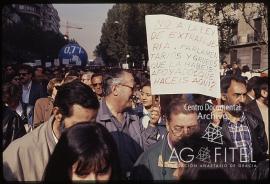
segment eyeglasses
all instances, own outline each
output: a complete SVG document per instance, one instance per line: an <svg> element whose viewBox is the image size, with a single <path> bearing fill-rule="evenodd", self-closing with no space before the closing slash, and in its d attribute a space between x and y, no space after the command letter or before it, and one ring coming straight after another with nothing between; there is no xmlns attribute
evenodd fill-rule
<svg viewBox="0 0 270 184"><path fill-rule="evenodd" d="M96 85L102 86L102 83L94 83L92 84L94 88L95 87L98 86Z"/></svg>
<svg viewBox="0 0 270 184"><path fill-rule="evenodd" d="M90 81L92 79L81 79L81 81Z"/></svg>
<svg viewBox="0 0 270 184"><path fill-rule="evenodd" d="M30 73L19 73L19 76L23 75L21 76L25 76Z"/></svg>
<svg viewBox="0 0 270 184"><path fill-rule="evenodd" d="M171 131L174 136L179 137L183 135L183 132L186 127L187 129L188 134L194 133L197 129L198 131L198 126L196 125L192 125L194 126L182 127L184 126L178 127L171 128L169 125L169 127Z"/></svg>
<svg viewBox="0 0 270 184"><path fill-rule="evenodd" d="M133 91L134 91L134 87L132 87L128 85L123 84L119 84L119 85L124 86L129 88Z"/></svg>

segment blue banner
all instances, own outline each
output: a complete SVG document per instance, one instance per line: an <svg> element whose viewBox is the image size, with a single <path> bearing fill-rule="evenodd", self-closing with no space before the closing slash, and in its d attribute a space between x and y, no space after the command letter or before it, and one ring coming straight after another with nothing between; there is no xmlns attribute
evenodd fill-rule
<svg viewBox="0 0 270 184"><path fill-rule="evenodd" d="M79 45L75 43L71 43L66 45L62 48L61 49L58 56L59 60L62 65L69 65L80 66L84 66L87 64L88 58L86 51Z"/></svg>

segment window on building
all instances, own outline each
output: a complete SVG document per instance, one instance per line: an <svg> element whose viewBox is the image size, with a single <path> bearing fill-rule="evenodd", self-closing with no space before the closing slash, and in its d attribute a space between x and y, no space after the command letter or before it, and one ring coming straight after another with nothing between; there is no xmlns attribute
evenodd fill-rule
<svg viewBox="0 0 270 184"><path fill-rule="evenodd" d="M217 3L215 7L215 15L218 16L219 16L219 12L221 8L220 7L218 3Z"/></svg>
<svg viewBox="0 0 270 184"><path fill-rule="evenodd" d="M262 31L262 18L261 17L259 18L254 19L254 26L256 30L255 32L254 30L254 41L258 41L259 39L259 35L261 35Z"/></svg>
<svg viewBox="0 0 270 184"><path fill-rule="evenodd" d="M237 35L238 33L238 23L236 23L232 25L232 33L233 35Z"/></svg>
<svg viewBox="0 0 270 184"><path fill-rule="evenodd" d="M252 56L253 54L252 59L252 69L258 69L260 68L261 58L261 48L257 47L255 47L254 49L253 47Z"/></svg>
<svg viewBox="0 0 270 184"><path fill-rule="evenodd" d="M230 63L233 64L235 62L237 62L237 50L231 50L230 53Z"/></svg>

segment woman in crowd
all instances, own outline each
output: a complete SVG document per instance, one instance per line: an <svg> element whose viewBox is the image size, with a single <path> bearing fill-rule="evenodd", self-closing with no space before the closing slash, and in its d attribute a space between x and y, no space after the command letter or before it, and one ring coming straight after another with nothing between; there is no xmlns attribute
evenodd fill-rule
<svg viewBox="0 0 270 184"><path fill-rule="evenodd" d="M137 111L140 118L142 124L144 128L147 128L149 124L149 122L151 118L151 112L153 108L154 107L159 106L159 96L152 95L151 92L151 88L150 81L148 80L141 85L141 93L140 98L141 106L136 107L138 108Z"/></svg>
<svg viewBox="0 0 270 184"><path fill-rule="evenodd" d="M82 82L89 86L90 88L92 83L91 82L91 78L94 73L89 71L88 72L84 72L81 77L81 82Z"/></svg>
<svg viewBox="0 0 270 184"><path fill-rule="evenodd" d="M119 168L119 160L117 154L117 147L111 135L107 130L107 129L100 124L93 122L83 122L73 126L62 134L59 140L45 170L44 177L44 182L51 181L63 181L67 182L76 181L103 181L118 180Z"/></svg>
<svg viewBox="0 0 270 184"><path fill-rule="evenodd" d="M56 86L59 86L62 80L58 78L54 78L50 80L47 86L47 92L49 95L48 97L44 98L40 98L36 101L34 109L34 117L33 122L34 128L35 128L44 122L48 121L52 113L53 107L53 103L55 96L57 92Z"/></svg>

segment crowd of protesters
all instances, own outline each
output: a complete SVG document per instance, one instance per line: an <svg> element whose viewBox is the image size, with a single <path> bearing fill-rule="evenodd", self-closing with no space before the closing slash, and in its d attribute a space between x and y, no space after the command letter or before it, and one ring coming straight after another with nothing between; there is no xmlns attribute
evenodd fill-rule
<svg viewBox="0 0 270 184"><path fill-rule="evenodd" d="M2 116L3 138L2 144L3 158L3 172L5 181L56 181L95 180L99 181L124 180L207 180L215 179L222 180L266 180L269 175L269 161L268 80L268 76L253 76L249 74L249 68L245 66L241 69L235 62L231 67L223 63L221 74L221 99L198 94L158 95L152 95L150 77L148 72L117 69L104 70L98 69L92 71L81 68L58 67L46 69L40 66L34 67L23 65L16 67L9 65L5 67L2 73L3 82L2 87ZM215 129L219 127L223 140L222 145L207 141L203 136L209 128ZM196 157L202 147L207 148L210 153L208 162L221 165L204 167L205 161ZM198 105L214 107L210 109L189 110L185 107ZM225 159L216 159L216 147L223 151L230 150L230 152L221 154ZM218 105L231 106L236 108L229 109L213 108ZM195 158L191 160L191 152L187 153L187 147L192 150ZM237 159L231 160L231 154L238 155ZM250 166L241 167L243 161ZM201 116L212 114L211 118L202 118L207 116ZM236 164L233 168L224 165ZM186 165L196 165L196 167L190 167Z"/></svg>

